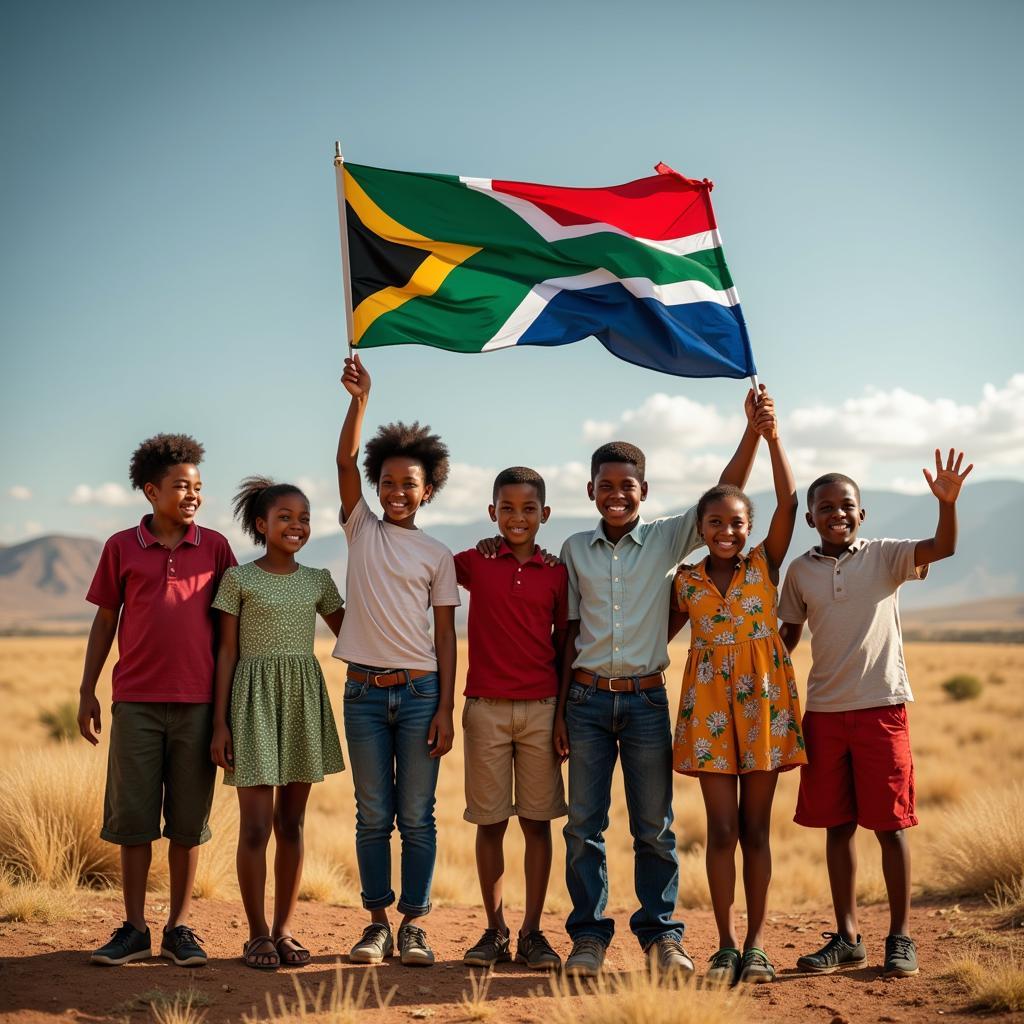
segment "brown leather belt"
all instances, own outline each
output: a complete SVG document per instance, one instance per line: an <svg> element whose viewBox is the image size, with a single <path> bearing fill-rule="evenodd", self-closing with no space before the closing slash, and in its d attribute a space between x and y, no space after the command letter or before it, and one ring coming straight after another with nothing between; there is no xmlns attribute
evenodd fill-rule
<svg viewBox="0 0 1024 1024"><path fill-rule="evenodd" d="M384 688L400 685L406 685L411 682L437 673L431 671L417 670L392 670L380 672L362 670L350 666L347 671L347 680L359 684L369 683L375 686Z"/></svg>
<svg viewBox="0 0 1024 1024"><path fill-rule="evenodd" d="M613 692L631 692L637 689L644 690L665 686L664 673L658 673L636 676L603 677L587 671L576 669L573 674L573 681L588 686L595 686L601 690Z"/></svg>

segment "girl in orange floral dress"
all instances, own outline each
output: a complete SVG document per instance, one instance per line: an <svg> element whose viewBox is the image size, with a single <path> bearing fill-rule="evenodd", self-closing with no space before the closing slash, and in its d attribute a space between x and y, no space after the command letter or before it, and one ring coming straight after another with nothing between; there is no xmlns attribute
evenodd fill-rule
<svg viewBox="0 0 1024 1024"><path fill-rule="evenodd" d="M738 488L720 485L703 494L697 506L698 527L710 553L702 562L679 568L674 587L675 622L691 621L691 645L685 669L673 751L674 770L699 777L707 816L706 864L720 947L711 959L707 980L730 985L738 981L773 981L775 970L761 946L771 865L769 838L771 812L778 772L806 763L797 689L791 660L779 637L776 610L779 570L792 536L797 508L796 486L773 419L763 427L771 457L777 504L765 541L744 554L753 519L750 499ZM736 842L741 845L748 923L742 954L739 949L733 917Z"/></svg>

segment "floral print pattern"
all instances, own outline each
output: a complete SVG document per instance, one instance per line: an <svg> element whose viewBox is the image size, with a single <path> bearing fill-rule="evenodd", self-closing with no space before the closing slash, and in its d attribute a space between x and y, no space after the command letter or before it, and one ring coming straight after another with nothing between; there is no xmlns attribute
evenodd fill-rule
<svg viewBox="0 0 1024 1024"><path fill-rule="evenodd" d="M676 771L689 774L708 772L738 774L751 771L786 770L806 763L798 693L792 663L777 633L777 589L772 583L762 544L742 557L724 598L707 576L703 563L678 569L672 597L679 610L688 611L691 623L691 646L684 673L682 693L674 737L673 764Z"/></svg>

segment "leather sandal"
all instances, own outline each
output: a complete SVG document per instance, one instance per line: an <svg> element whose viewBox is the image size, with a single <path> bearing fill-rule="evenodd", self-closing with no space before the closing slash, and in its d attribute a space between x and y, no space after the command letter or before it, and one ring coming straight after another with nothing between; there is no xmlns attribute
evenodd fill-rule
<svg viewBox="0 0 1024 1024"><path fill-rule="evenodd" d="M255 937L243 944L243 963L250 968L260 970L277 970L281 963L281 959L274 941L269 935ZM273 948L269 950L258 951L256 947L262 944L270 944Z"/></svg>
<svg viewBox="0 0 1024 1024"><path fill-rule="evenodd" d="M311 958L309 950L304 947L292 935L282 935L273 941L279 957L281 964L288 966L300 966L309 963ZM291 947L283 950L280 945L285 942L291 943Z"/></svg>

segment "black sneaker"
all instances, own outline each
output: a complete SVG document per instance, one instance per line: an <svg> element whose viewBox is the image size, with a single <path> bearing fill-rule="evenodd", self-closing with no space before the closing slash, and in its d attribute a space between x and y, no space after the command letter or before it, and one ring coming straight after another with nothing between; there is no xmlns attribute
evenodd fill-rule
<svg viewBox="0 0 1024 1024"><path fill-rule="evenodd" d="M705 984L724 986L732 986L738 983L740 974L741 956L740 949L733 947L723 947L716 951L710 958L710 965L705 975Z"/></svg>
<svg viewBox="0 0 1024 1024"><path fill-rule="evenodd" d="M90 963L102 965L118 965L149 958L152 954L150 930L140 931L126 921L113 932L109 941L90 955Z"/></svg>
<svg viewBox="0 0 1024 1024"><path fill-rule="evenodd" d="M465 953L463 960L464 965L482 967L491 967L498 962L507 962L511 961L510 948L510 933L496 928L487 928L477 943Z"/></svg>
<svg viewBox="0 0 1024 1024"><path fill-rule="evenodd" d="M856 943L850 944L841 934L823 931L822 936L829 940L824 947L814 953L799 958L796 963L799 970L810 973L825 974L832 973L838 970L851 969L864 966L867 961L867 953L859 934L856 938Z"/></svg>
<svg viewBox="0 0 1024 1024"><path fill-rule="evenodd" d="M200 944L201 940L188 925L180 925L172 929L164 931L160 954L163 957L171 959L177 966L194 967L205 966L207 962L207 955Z"/></svg>
<svg viewBox="0 0 1024 1024"><path fill-rule="evenodd" d="M885 944L885 959L883 971L884 975L890 977L909 977L919 973L915 942L907 935L891 934L886 937Z"/></svg>
<svg viewBox="0 0 1024 1024"><path fill-rule="evenodd" d="M526 965L529 969L544 970L559 970L561 966L561 959L551 946L541 930L535 930L518 937L515 961Z"/></svg>
<svg viewBox="0 0 1024 1024"><path fill-rule="evenodd" d="M762 948L752 947L744 952L741 959L739 981L743 983L771 983L775 977L775 968Z"/></svg>

